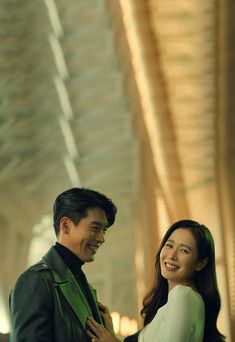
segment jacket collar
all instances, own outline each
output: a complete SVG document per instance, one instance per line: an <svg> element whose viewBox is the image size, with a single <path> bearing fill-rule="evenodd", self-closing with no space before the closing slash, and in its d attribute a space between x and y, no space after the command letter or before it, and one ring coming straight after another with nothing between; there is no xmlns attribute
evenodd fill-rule
<svg viewBox="0 0 235 342"><path fill-rule="evenodd" d="M58 253L54 247L51 247L47 254L43 257L43 261L48 265L51 270L55 286L58 286L62 292L64 296L74 311L76 315L82 324L83 327L86 331L86 325L87 317L92 315L90 308L86 299L84 296L79 284L74 277L74 276ZM96 298L94 289L90 287L97 311L101 323L102 321L99 310L96 304Z"/></svg>

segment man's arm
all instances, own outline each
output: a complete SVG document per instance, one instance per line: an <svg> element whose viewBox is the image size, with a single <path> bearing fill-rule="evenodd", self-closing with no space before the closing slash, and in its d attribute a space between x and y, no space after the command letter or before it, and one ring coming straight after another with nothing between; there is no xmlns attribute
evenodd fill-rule
<svg viewBox="0 0 235 342"><path fill-rule="evenodd" d="M20 276L10 296L10 308L12 327L12 342L53 342L53 328L52 324L53 312L53 302L47 282L43 277L40 271L29 270Z"/></svg>

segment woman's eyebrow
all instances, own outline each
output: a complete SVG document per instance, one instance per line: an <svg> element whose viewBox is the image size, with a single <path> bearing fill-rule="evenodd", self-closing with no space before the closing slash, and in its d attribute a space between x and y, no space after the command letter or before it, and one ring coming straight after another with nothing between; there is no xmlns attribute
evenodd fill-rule
<svg viewBox="0 0 235 342"><path fill-rule="evenodd" d="M192 248L187 245L183 244L180 244L180 246L185 247L190 250L192 250Z"/></svg>
<svg viewBox="0 0 235 342"><path fill-rule="evenodd" d="M193 249L189 246L184 244L180 244L180 246L186 247L187 249L191 250ZM175 243L175 241L171 239L169 239L165 242Z"/></svg>
<svg viewBox="0 0 235 342"><path fill-rule="evenodd" d="M169 242L174 243L175 241L171 239L169 239L165 242Z"/></svg>

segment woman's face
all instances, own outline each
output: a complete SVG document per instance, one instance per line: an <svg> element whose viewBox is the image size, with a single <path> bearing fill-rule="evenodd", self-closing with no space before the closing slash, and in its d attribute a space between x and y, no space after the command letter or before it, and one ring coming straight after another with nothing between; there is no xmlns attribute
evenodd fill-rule
<svg viewBox="0 0 235 342"><path fill-rule="evenodd" d="M194 274L200 263L198 260L198 253L195 240L193 235L189 229L179 228L174 231L166 242L161 251L160 256L160 261L161 273L164 278L168 280L169 290L171 290L174 286L179 285L193 286L194 284L193 277L194 279Z"/></svg>

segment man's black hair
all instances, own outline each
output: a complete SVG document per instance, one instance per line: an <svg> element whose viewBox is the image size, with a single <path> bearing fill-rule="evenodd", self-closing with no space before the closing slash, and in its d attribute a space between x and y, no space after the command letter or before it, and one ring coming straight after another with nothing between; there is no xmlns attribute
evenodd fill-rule
<svg viewBox="0 0 235 342"><path fill-rule="evenodd" d="M58 237L60 226L60 219L65 216L71 219L75 225L79 224L79 223L82 218L87 216L87 209L92 208L100 208L104 210L108 222L107 227L110 227L114 222L117 209L114 203L107 197L103 194L91 189L85 188L71 188L59 194L54 203L53 210L54 227L56 235Z"/></svg>

